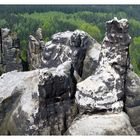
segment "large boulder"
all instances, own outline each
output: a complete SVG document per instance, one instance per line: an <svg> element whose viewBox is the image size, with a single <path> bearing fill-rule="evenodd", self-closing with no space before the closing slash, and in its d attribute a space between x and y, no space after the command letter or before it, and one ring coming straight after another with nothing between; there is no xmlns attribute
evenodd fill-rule
<svg viewBox="0 0 140 140"><path fill-rule="evenodd" d="M128 47L131 39L128 33L128 21L125 19L119 20L115 18L112 20L107 22L107 32L102 44L100 56L100 60L99 65L94 74L88 77L88 78L81 82L77 84L76 101L82 111L91 112L93 112L97 110L106 110L118 112L122 111L123 107L124 87L124 83L126 75L126 71L128 66L127 61L128 63Z"/></svg>
<svg viewBox="0 0 140 140"><path fill-rule="evenodd" d="M102 135L136 135L136 133L132 126L131 125L129 121L129 119L127 115L123 112L122 112L118 114L99 114L87 115L83 115L80 117L75 119L70 127L66 133L68 135Z"/></svg>
<svg viewBox="0 0 140 140"><path fill-rule="evenodd" d="M91 75L95 70L97 68L99 57L101 47L100 44L89 35L86 32L78 30L73 31L75 32L66 31L68 32L61 32L56 34L52 36L52 40L46 43L43 53L42 62L42 67L46 67L50 68L52 67L56 67L62 63L68 60L71 61L75 71L75 76L77 77L77 81L79 79L84 79Z"/></svg>
<svg viewBox="0 0 140 140"><path fill-rule="evenodd" d="M60 135L64 134L67 129L68 128L78 112L77 107L74 101L74 95L72 95L75 88L75 84L72 78L73 73L71 73L71 62L68 61L61 65L57 68L37 70L32 71L28 72L17 72L15 71L4 74L0 77L0 134L5 135L9 134L10 135Z"/></svg>

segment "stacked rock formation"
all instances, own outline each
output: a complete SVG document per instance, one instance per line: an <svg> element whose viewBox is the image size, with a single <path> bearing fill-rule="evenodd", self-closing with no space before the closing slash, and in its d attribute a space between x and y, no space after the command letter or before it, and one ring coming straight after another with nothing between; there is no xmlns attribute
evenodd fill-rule
<svg viewBox="0 0 140 140"><path fill-rule="evenodd" d="M66 61L71 61L74 69L74 73L76 78L80 80L83 79L87 78L89 76L94 72L98 65L98 61L101 48L101 45L94 39L89 35L83 31L77 30L73 31L75 32L70 32L70 31L58 33L52 36L52 41L46 43L46 47L44 49L42 59L42 67L47 67L49 68L58 66Z"/></svg>
<svg viewBox="0 0 140 140"><path fill-rule="evenodd" d="M128 63L128 47L131 39L128 33L128 25L127 20L122 20L118 21L117 19L113 19L112 21L108 21L107 24L107 32L103 42L100 56L100 60L98 68L96 70L95 74L89 77L85 80L77 85L77 87L76 100L80 107L91 112L95 110L107 110L120 111L123 109L123 105L124 87L125 87L124 83L128 66L127 61Z"/></svg>
<svg viewBox="0 0 140 140"><path fill-rule="evenodd" d="M41 58L44 45L44 41L42 39L42 32L41 28L38 28L36 32L36 37L35 37L31 35L29 37L29 45L28 58L30 66L31 71L33 69L37 69L41 67Z"/></svg>
<svg viewBox="0 0 140 140"><path fill-rule="evenodd" d="M137 114L139 109L139 105L135 97L139 94L137 85L139 85L138 76L134 81L132 76L129 76L132 72L129 67L129 55L128 51L129 45L131 39L128 33L129 24L126 19L119 20L115 18L112 20L107 22L107 32L103 41L102 45L101 45L86 33L82 31L77 30L73 32L68 32L58 33L53 36L51 41L46 43L45 47L43 48L42 61L38 66L43 68L27 72L19 72L15 71L4 74L0 77L0 134L11 135L136 135L136 130L138 133L139 127L136 123L140 120L137 115L132 116L133 111ZM42 38L40 34L40 28L36 37L36 38L31 37L32 39L30 47L37 48L39 47L38 39ZM135 131L129 122L131 122L135 129ZM133 91L133 86L135 86L136 91ZM132 97L133 92L135 92L134 96ZM136 118L134 122L132 119ZM124 112L127 111L128 115ZM128 114L130 117L130 121L129 120ZM136 106L136 108L131 108Z"/></svg>
<svg viewBox="0 0 140 140"><path fill-rule="evenodd" d="M76 85L77 81L74 75L76 71L73 62L75 62L72 53L69 59L62 60L63 62L59 60L59 57L67 55L68 51L62 51L66 47L70 49L72 47L73 51L82 49L81 43L79 46L66 46L64 41L60 43L53 44L57 49L57 45L61 46L62 48L61 52L58 57L58 66L56 65L52 68L48 68L27 72L17 72L13 71L13 72L2 75L0 81L0 102L1 106L0 111L1 116L0 129L0 134L23 135L63 135L70 126L73 120L78 113L77 105L75 103L75 99ZM86 37L89 42L87 46L84 58L88 60L92 61L91 66L96 66L93 70L97 67L98 59L99 59L100 45L86 33L82 31L71 32L71 37L65 36L66 40L71 40L72 35L74 35L73 42L76 42L77 36L81 35L80 40L86 36ZM83 65L83 67L78 67L83 69L83 74L88 75L94 72L90 70L86 71L90 65ZM59 38L60 34L60 40L58 41L65 39L61 36L67 33L62 33L55 35L55 38ZM76 62L80 62L81 57L75 57ZM45 55L47 49L51 46L46 46L44 50ZM7 91L6 88L7 88L4 84L11 87ZM51 63L55 62L54 59L50 59ZM53 52L54 55L57 52ZM4 110L8 109L9 111Z"/></svg>
<svg viewBox="0 0 140 140"><path fill-rule="evenodd" d="M6 28L2 28L4 29L1 29L2 41L2 49L1 56L0 60L2 57L1 63L2 67L5 72L8 72L14 70L21 70L22 68L21 62L20 59L20 40L18 39L14 39L14 41L10 33L10 30Z"/></svg>
<svg viewBox="0 0 140 140"><path fill-rule="evenodd" d="M73 135L92 135L90 134L97 135L104 135L108 134L112 135L113 134L117 135L121 134L123 135L130 134L136 134L135 130L131 126L127 115L123 112L125 91L125 85L127 70L129 68L128 47L130 43L131 38L128 33L128 21L125 19L119 20L115 18L114 19L106 23L107 27L107 32L102 45L98 68L96 69L95 74L89 77L83 81L77 84L76 98L76 102L82 115L77 121L77 118L69 129L67 133ZM86 113L94 114L92 116L84 115ZM97 112L100 115L96 115ZM91 122L93 122L92 124L91 126Z"/></svg>

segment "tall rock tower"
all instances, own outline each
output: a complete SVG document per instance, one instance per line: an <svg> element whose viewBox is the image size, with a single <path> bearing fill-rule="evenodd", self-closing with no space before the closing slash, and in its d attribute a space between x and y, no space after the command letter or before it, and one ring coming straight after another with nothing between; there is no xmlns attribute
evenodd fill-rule
<svg viewBox="0 0 140 140"><path fill-rule="evenodd" d="M76 118L72 125L67 132L68 134L73 135L130 135L135 135L136 133L132 127L129 121L129 117L127 115L124 111L124 106L125 94L127 70L129 67L129 59L128 55L129 51L128 50L131 38L128 32L129 25L127 19L123 19L119 20L116 17L112 20L106 22L106 32L105 37L102 44L100 56L99 61L99 65L95 73L83 81L77 84L76 98L76 102L79 107L80 114L81 114L80 118Z"/></svg>
<svg viewBox="0 0 140 140"><path fill-rule="evenodd" d="M22 68L21 62L20 59L20 40L16 38L17 39L13 39L11 33L11 31L9 29L5 28L1 28L0 41L1 39L0 45L1 43L0 55L1 53L0 62L1 67L5 73L6 72L7 72L15 70L21 70Z"/></svg>

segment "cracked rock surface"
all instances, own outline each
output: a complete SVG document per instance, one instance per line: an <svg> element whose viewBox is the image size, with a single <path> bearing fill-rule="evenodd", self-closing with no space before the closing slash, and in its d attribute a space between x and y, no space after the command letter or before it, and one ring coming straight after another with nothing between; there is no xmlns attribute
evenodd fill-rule
<svg viewBox="0 0 140 140"><path fill-rule="evenodd" d="M94 74L88 77L88 78L81 82L77 84L76 101L78 105L86 111L88 110L90 112L94 112L94 110L110 110L118 112L122 111L123 107L124 86L124 82L126 75L126 71L128 66L127 61L128 63L128 47L131 39L128 33L128 23L126 19L119 20L115 19L111 20L106 23L107 27L106 26L107 30L101 49L99 65Z"/></svg>
<svg viewBox="0 0 140 140"><path fill-rule="evenodd" d="M70 76L70 72L71 64L70 62L66 62L57 68L47 69L36 70L28 72L17 72L15 71L4 74L0 77L0 135L6 135L8 134L13 135L62 135L68 128L78 112L77 107L74 102L74 98L71 94L73 90L73 81Z"/></svg>
<svg viewBox="0 0 140 140"><path fill-rule="evenodd" d="M114 19L106 22L106 33L102 45L101 45L89 35L83 31L78 30L71 32L70 31L58 33L52 36L52 40L46 43L42 49L39 69L34 70L27 72L20 72L14 71L3 74L0 78L0 135L136 135L139 131L139 93L140 81L139 77L130 70L129 61L129 46L131 39L128 32L129 26L128 21L124 19L119 20L115 17ZM38 40L42 40L41 29L39 28L36 33L35 41L30 41L34 44Z"/></svg>
<svg viewBox="0 0 140 140"><path fill-rule="evenodd" d="M123 112L125 100L126 92L126 84L127 70L129 67L129 54L128 49L130 42L131 38L128 32L128 21L125 19L117 20L119 19L115 18L113 20L106 22L106 33L101 47L101 51L99 61L99 65L96 70L95 73L83 81L77 84L76 99L81 116L79 117L77 116L68 130L66 134L71 135L135 135L137 134L133 127L131 126L129 118L126 113Z"/></svg>
<svg viewBox="0 0 140 140"><path fill-rule="evenodd" d="M46 43L43 53L42 60L42 67L48 67L48 68L52 67L56 67L66 61L72 61L72 64L74 68L75 73L75 77L77 77L77 80L81 78L84 79L91 75L94 72L98 65L99 56L101 48L101 45L94 39L86 33L84 31L76 30L73 32L69 31L65 32L61 32L53 35L51 41Z"/></svg>

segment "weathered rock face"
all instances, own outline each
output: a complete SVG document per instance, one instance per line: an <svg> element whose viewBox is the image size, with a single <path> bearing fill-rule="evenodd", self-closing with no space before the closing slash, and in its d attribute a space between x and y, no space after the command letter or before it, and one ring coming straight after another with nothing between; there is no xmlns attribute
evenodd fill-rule
<svg viewBox="0 0 140 140"><path fill-rule="evenodd" d="M99 65L95 72L95 74L89 77L83 81L77 84L76 99L76 103L78 104L81 116L79 117L77 116L68 130L65 134L72 135L136 135L136 131L132 127L130 123L127 115L123 112L124 102L125 88L125 84L127 69L129 66L128 52L128 48L130 41L130 37L128 33L128 23L126 19L119 20L115 18L112 20L107 22L107 32L102 45L100 56L100 60Z"/></svg>
<svg viewBox="0 0 140 140"><path fill-rule="evenodd" d="M65 32L56 34L52 37L52 41L48 42L43 49L41 66L37 58L39 53L37 55L32 62L33 66L39 64L37 67L45 67L47 68L26 72L18 72L14 71L3 75L0 78L0 134L25 135L105 135L136 135L136 131L132 127L130 123L129 118L123 111L125 107L131 119L135 118L130 110L133 105L138 106L138 100L133 95L133 100L129 95L136 91L136 96L139 88L135 85L140 85L137 77L134 85L132 81L134 74L127 73L129 66L128 47L131 39L128 33L128 23L126 19L119 20L115 18L112 20L107 22L107 32L100 50L100 45L85 32L77 30L73 32ZM30 35L30 53L34 54L39 51L39 40L42 40L41 31L39 28L36 33L36 38ZM131 121L137 131L139 129L135 124L139 121L139 117L135 121ZM134 113L138 113L137 108ZM136 90L133 91L134 86Z"/></svg>
<svg viewBox="0 0 140 140"><path fill-rule="evenodd" d="M70 86L73 85L72 80L70 76L71 62L66 62L58 67L59 68L37 70L28 72L18 72L14 71L10 73L4 74L0 77L0 130L0 134L23 135L62 135L68 128L78 112L77 107L74 102L74 97L70 94L74 87ZM9 87L7 90L7 86Z"/></svg>
<svg viewBox="0 0 140 140"><path fill-rule="evenodd" d="M82 31L78 30L77 30L73 32L68 31L66 32L58 33L52 36L52 41L48 42L45 47L43 52L42 63L42 67L48 67L48 68L52 67L56 67L62 63L68 60L71 61L75 71L75 75L79 80L80 78L84 79L86 78L93 73L97 67L98 62L99 58L100 50L101 48L99 43L88 35L88 34Z"/></svg>
<svg viewBox="0 0 140 140"><path fill-rule="evenodd" d="M130 118L130 121L132 125L139 135L140 133L140 79L133 71L129 70L128 71L126 82L126 95L125 108L127 113Z"/></svg>
<svg viewBox="0 0 140 140"><path fill-rule="evenodd" d="M0 134L25 135L63 135L70 126L73 120L78 113L77 105L75 103L75 96L77 80L81 75L82 78L83 74L85 77L91 74L93 67L93 71L97 66L100 50L100 45L86 33L82 31L70 32L71 36L69 37L65 36L68 41L72 40L70 45L63 41L61 48L61 52L58 56L58 58L63 58L69 53L67 49L74 51L65 59L61 59L64 61L57 60L58 64L53 65L53 61L55 64L55 59L50 59L50 65L44 65L49 68L27 72L13 72L2 75L0 81L0 99L0 119ZM29 51L31 55L35 53L34 51L38 51L37 57L40 52L39 45L39 41L41 40L40 29L36 34L36 38L30 35L30 51ZM65 33L60 33L59 35L57 34L52 41L54 44L54 39L57 48L62 42ZM79 44L79 46L76 45L79 38L76 36L80 36L80 40L82 40L84 45ZM56 48L54 48L51 57L58 54ZM59 36L60 38L59 43L56 43ZM36 63L30 63L37 65L39 61L34 62ZM5 85L10 86L8 91ZM49 48L51 46L47 46L45 50ZM75 77L76 72L79 77ZM82 38L86 38L85 40ZM79 65L79 67L75 66Z"/></svg>
<svg viewBox="0 0 140 140"><path fill-rule="evenodd" d="M44 41L42 39L42 32L41 28L38 28L37 32L36 30L36 39L34 36L30 35L29 38L29 45L28 58L30 66L31 71L32 69L36 69L41 67L41 58L44 45Z"/></svg>
<svg viewBox="0 0 140 140"><path fill-rule="evenodd" d="M68 131L65 133L68 135L132 135L136 134L135 130L132 127L129 121L129 119L127 115L124 113L122 112L118 114L102 114L88 115L84 115L80 118L75 120L72 124Z"/></svg>
<svg viewBox="0 0 140 140"><path fill-rule="evenodd" d="M89 77L83 81L77 84L76 101L78 105L86 111L93 112L96 110L110 110L118 112L122 111L123 107L124 86L124 82L126 74L127 65L128 57L128 48L130 41L130 37L128 33L128 25L127 20L124 19L120 20L114 19L112 20L107 22L107 32L105 38L104 38L101 50L100 60L98 68L96 70L95 74Z"/></svg>
<svg viewBox="0 0 140 140"><path fill-rule="evenodd" d="M20 45L20 40L18 39L13 40L11 35L10 34L10 30L6 28L0 30L2 30L2 50L3 52L0 52L0 54L2 53L2 60L0 60L2 66L5 72L8 72L14 70L21 70L22 68L21 62L19 58L20 52L19 53Z"/></svg>

